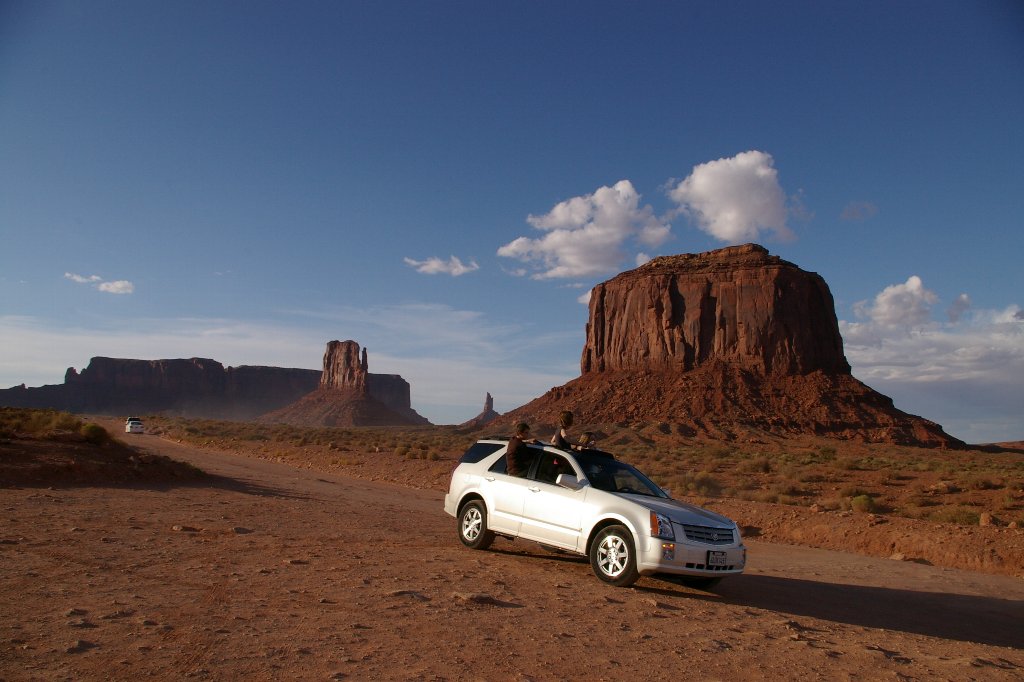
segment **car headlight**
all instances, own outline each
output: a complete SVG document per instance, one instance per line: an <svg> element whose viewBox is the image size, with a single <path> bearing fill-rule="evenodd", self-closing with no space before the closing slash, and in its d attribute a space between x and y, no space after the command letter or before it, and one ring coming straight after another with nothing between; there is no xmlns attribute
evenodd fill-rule
<svg viewBox="0 0 1024 682"><path fill-rule="evenodd" d="M650 511L650 520L651 536L654 537L667 540L674 540L675 538L672 523L668 517L656 512Z"/></svg>

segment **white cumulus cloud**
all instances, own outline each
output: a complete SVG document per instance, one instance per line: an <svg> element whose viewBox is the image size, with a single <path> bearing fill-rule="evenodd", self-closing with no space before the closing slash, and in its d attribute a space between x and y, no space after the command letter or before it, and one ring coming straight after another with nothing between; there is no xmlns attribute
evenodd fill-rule
<svg viewBox="0 0 1024 682"><path fill-rule="evenodd" d="M134 286L132 282L125 280L118 280L116 281L100 283L97 288L101 291L108 293L119 294L131 294L134 290Z"/></svg>
<svg viewBox="0 0 1024 682"><path fill-rule="evenodd" d="M96 289L102 292L116 294L130 294L134 292L134 284L128 280L104 281L99 275L84 276L69 272L65 272L64 277L77 283L94 285Z"/></svg>
<svg viewBox="0 0 1024 682"><path fill-rule="evenodd" d="M872 303L862 302L855 304L854 310L860 316L869 318L873 324L889 327L916 327L928 323L931 317L931 308L939 299L934 292L924 287L922 279L914 274L905 283L888 286L877 295Z"/></svg>
<svg viewBox="0 0 1024 682"><path fill-rule="evenodd" d="M897 407L938 422L953 435L970 442L1021 439L1024 435L1020 414L1024 413L1024 316L1016 304L1000 310L973 310L968 295L960 294L946 309L948 321L938 321L940 297L926 287L920 277L910 276L905 283L888 286L871 300L854 304L855 322L839 320L845 351L856 376L875 389L893 398Z"/></svg>
<svg viewBox="0 0 1024 682"><path fill-rule="evenodd" d="M78 283L92 283L102 281L102 278L96 275L84 276L69 272L65 272L64 276L65 278Z"/></svg>
<svg viewBox="0 0 1024 682"><path fill-rule="evenodd" d="M582 277L606 274L617 270L626 257L625 249L631 241L649 247L657 247L670 237L670 225L655 216L650 205L640 206L640 195L629 180L621 180L611 187L605 186L588 195L574 197L556 205L546 214L528 216L528 222L535 228L546 233L540 238L520 237L498 249L498 256L516 259L529 265L535 279Z"/></svg>
<svg viewBox="0 0 1024 682"><path fill-rule="evenodd" d="M747 151L733 157L715 160L694 167L690 175L669 191L669 197L679 205L679 210L691 218L701 230L722 241L733 244L757 240L762 231L770 232L778 239L790 239L794 236L787 224L787 198L780 185L772 156L762 151Z"/></svg>
<svg viewBox="0 0 1024 682"><path fill-rule="evenodd" d="M460 276L478 270L479 266L475 261L465 264L457 257L453 255L446 261L437 257L433 257L420 261L405 257L404 262L411 267L415 268L417 272L424 274L448 274L452 276Z"/></svg>

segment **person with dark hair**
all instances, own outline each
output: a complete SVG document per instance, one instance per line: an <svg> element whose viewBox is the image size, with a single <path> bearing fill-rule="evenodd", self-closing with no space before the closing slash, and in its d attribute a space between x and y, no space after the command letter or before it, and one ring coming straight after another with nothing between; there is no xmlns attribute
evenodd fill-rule
<svg viewBox="0 0 1024 682"><path fill-rule="evenodd" d="M506 454L506 474L514 476L523 477L527 475L530 462L530 454L525 444L530 438L530 426L523 421L516 426L515 435L509 439Z"/></svg>
<svg viewBox="0 0 1024 682"><path fill-rule="evenodd" d="M572 445L569 437L568 430L574 423L574 416L571 411L565 410L560 413L559 420L560 426L554 435L551 440L551 444L563 450L572 450Z"/></svg>

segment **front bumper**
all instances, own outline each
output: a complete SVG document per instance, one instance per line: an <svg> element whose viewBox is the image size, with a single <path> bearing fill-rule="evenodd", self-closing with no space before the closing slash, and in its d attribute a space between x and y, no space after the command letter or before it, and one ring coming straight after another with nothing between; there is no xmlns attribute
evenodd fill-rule
<svg viewBox="0 0 1024 682"><path fill-rule="evenodd" d="M656 538L647 538L645 546L640 553L638 564L638 570L643 576L658 573L707 577L716 577L740 574L745 569L746 551L745 545L725 546L704 545L694 543L663 540Z"/></svg>

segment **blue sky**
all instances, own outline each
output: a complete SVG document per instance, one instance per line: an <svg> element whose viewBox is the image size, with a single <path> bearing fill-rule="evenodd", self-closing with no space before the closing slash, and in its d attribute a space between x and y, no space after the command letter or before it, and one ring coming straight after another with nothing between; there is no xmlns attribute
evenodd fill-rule
<svg viewBox="0 0 1024 682"><path fill-rule="evenodd" d="M326 341L352 338L369 349L371 372L402 374L412 385L413 407L436 423L462 422L480 411L487 390L505 412L578 375L589 287L656 255L704 251L750 240L827 279L855 377L972 443L1024 438L1024 234L1024 5L1018 2L313 2L0 2L0 385L61 383L67 367L83 368L94 355L137 358L210 357L229 365L250 364L319 368Z"/></svg>

